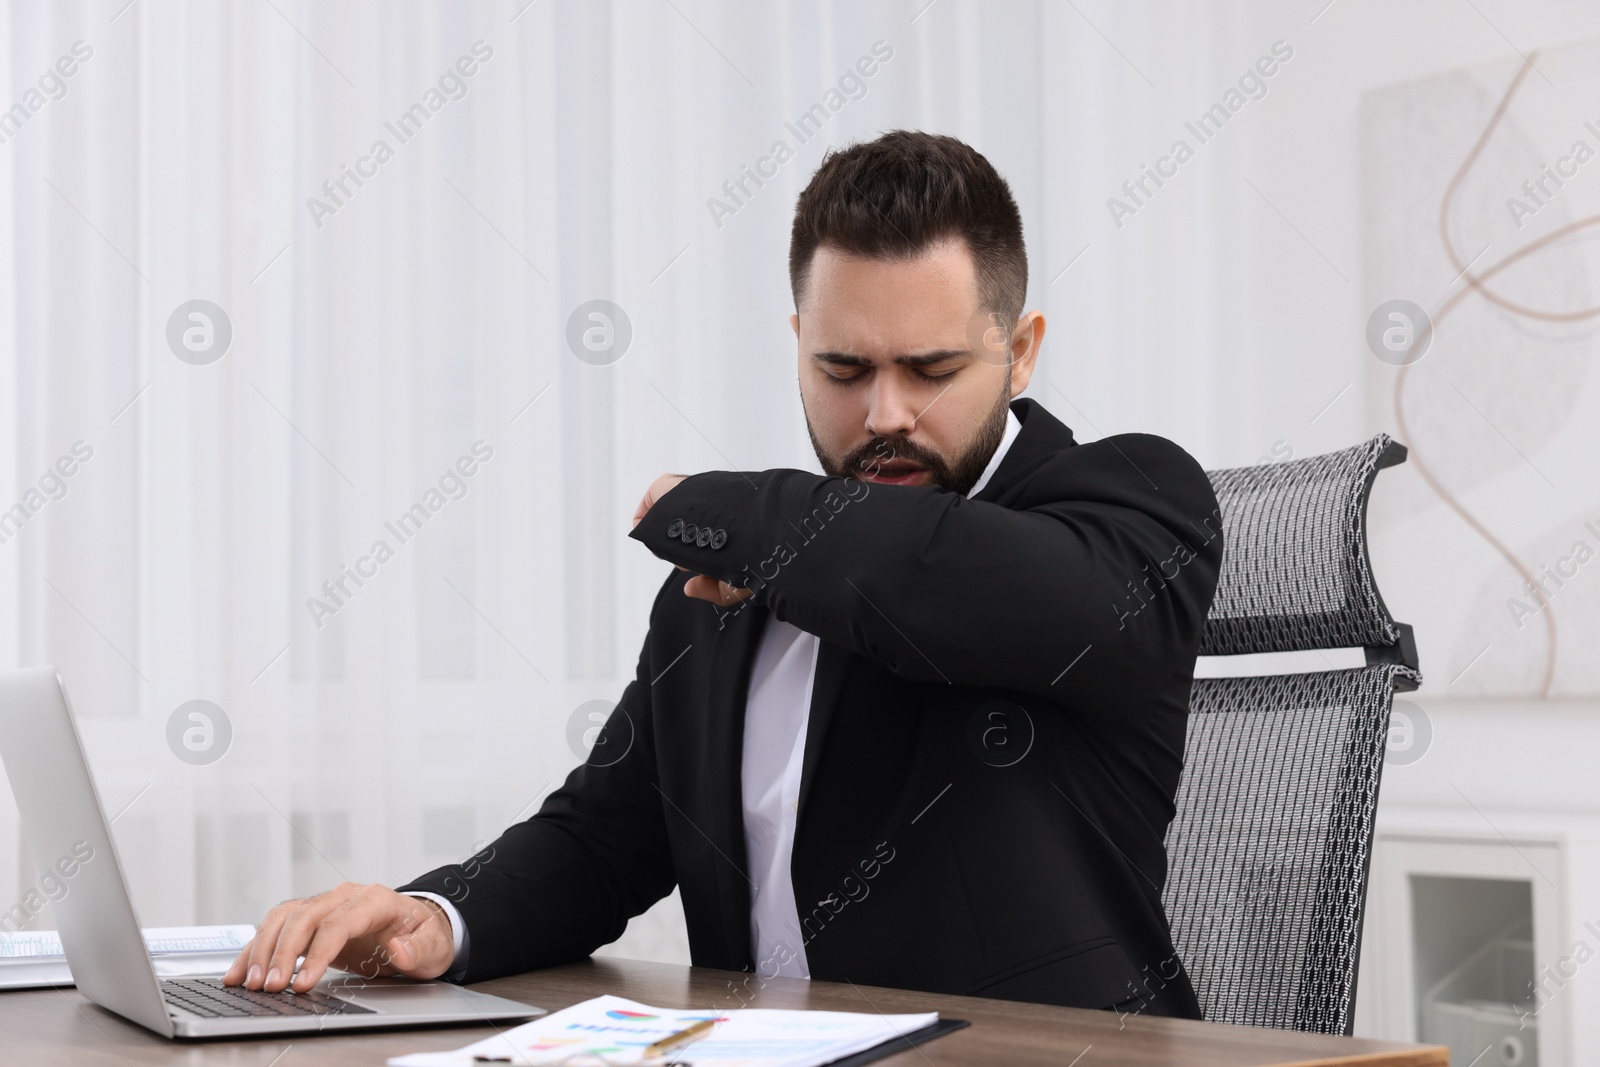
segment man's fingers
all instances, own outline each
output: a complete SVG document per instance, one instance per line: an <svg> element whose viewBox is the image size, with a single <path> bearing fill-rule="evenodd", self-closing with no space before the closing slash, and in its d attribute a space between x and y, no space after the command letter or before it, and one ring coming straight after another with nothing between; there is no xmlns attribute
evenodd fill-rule
<svg viewBox="0 0 1600 1067"><path fill-rule="evenodd" d="M703 575L697 575L685 583L684 590L685 595L710 602L722 606L730 606L746 599L755 594L753 590L733 586L729 583Z"/></svg>
<svg viewBox="0 0 1600 1067"><path fill-rule="evenodd" d="M298 971L286 987L297 992L304 992L313 987L324 975L330 962L344 950L351 938L351 928L342 919L346 909L342 906L323 919L314 929L310 942L305 949ZM381 966L375 965L364 968L353 968L354 972L370 978L378 975Z"/></svg>
<svg viewBox="0 0 1600 1067"><path fill-rule="evenodd" d="M634 515L633 524L635 527L654 505L668 492L688 476L668 473L660 476L654 480L641 501Z"/></svg>
<svg viewBox="0 0 1600 1067"><path fill-rule="evenodd" d="M632 522L633 526L637 526L655 503L651 491L647 490L646 494L642 497L640 502L635 511Z"/></svg>
<svg viewBox="0 0 1600 1067"><path fill-rule="evenodd" d="M258 990L262 988L271 954L276 945L280 931L289 914L304 901L290 899L269 910L258 927L255 935L241 954L244 970L238 981L249 989ZM240 967L240 960L235 960L235 968Z"/></svg>
<svg viewBox="0 0 1600 1067"><path fill-rule="evenodd" d="M299 902L284 919L266 964L264 977L260 988L269 992L277 992L287 987L294 974L298 957L303 955L316 929L326 916L362 888L350 883L344 883L334 889ZM254 988L247 979L246 987Z"/></svg>
<svg viewBox="0 0 1600 1067"><path fill-rule="evenodd" d="M238 985L247 972L248 960L252 941L243 947L223 976L224 985Z"/></svg>
<svg viewBox="0 0 1600 1067"><path fill-rule="evenodd" d="M381 932L394 920L368 892L362 892L348 899L330 912L316 926L292 987L295 991L304 992L312 987L322 978L331 962L338 958L352 955L347 948L355 950L355 959L344 959L346 969L365 977L376 977L388 963L383 953L369 948L373 940L365 935Z"/></svg>
<svg viewBox="0 0 1600 1067"><path fill-rule="evenodd" d="M448 967L448 960L425 958L425 949L438 949L439 944L417 944L419 933L435 911L426 901L398 894L380 885L370 885L333 910L317 926L292 987L297 992L307 991L323 978L331 964L366 978L399 972L416 977L436 977Z"/></svg>

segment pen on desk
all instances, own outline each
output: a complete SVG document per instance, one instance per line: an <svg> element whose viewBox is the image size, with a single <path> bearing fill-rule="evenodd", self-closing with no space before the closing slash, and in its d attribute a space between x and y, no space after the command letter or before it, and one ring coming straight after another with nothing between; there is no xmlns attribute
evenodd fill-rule
<svg viewBox="0 0 1600 1067"><path fill-rule="evenodd" d="M656 1041L647 1047L644 1053L646 1057L656 1056L668 1050L696 1040L708 1034L719 1020L708 1018L700 1021L683 1030Z"/></svg>

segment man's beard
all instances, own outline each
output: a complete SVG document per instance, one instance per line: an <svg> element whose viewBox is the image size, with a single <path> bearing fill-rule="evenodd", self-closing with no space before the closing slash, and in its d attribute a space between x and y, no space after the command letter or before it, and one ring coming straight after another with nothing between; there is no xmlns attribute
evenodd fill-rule
<svg viewBox="0 0 1600 1067"><path fill-rule="evenodd" d="M808 435L823 470L830 476L862 479L863 474L875 465L897 457L919 465L930 471L934 484L946 490L964 495L976 484L1004 437L1009 409L1010 383L1008 372L1006 383L972 445L952 464L936 453L906 438L874 437L836 462L824 452L813 431L808 412L806 418Z"/></svg>

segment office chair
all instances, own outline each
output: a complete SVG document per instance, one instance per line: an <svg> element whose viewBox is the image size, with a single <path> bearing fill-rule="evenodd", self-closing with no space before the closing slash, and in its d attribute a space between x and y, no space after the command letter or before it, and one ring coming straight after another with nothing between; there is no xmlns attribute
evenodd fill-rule
<svg viewBox="0 0 1600 1067"><path fill-rule="evenodd" d="M1406 448L1382 434L1361 445L1321 456L1209 473L1220 504L1225 542L1219 586L1204 629L1201 656L1363 647L1367 665L1352 669L1194 681L1184 769L1166 842L1170 866L1163 896L1179 957L1187 968L1207 1020L1331 1034L1350 1033L1375 813L1393 695L1415 689L1421 680L1411 627L1393 621L1374 583L1365 535L1369 491L1378 470L1405 461Z"/></svg>

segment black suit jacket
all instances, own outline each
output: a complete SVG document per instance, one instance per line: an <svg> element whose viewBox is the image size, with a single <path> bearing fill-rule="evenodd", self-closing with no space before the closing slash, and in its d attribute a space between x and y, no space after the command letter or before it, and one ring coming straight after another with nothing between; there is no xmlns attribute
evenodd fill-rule
<svg viewBox="0 0 1600 1067"><path fill-rule="evenodd" d="M1160 437L1124 434L1081 446L1043 406L1024 398L1011 404L1023 427L988 484L972 499L933 487L890 486L785 469L695 474L664 495L630 535L667 561L759 591L732 611L681 594L689 574L673 569L657 594L637 670L592 752L532 818L513 826L469 862L440 868L401 888L435 891L456 902L471 934L465 982L581 959L622 934L628 921L679 885L694 964L772 974L779 960L753 960L740 779L744 704L755 651L769 616L820 637L791 868L811 976L822 979L1199 1018L1194 992L1172 945L1160 895L1167 865L1163 841L1180 775L1194 659L1222 559L1220 519L1209 480L1189 454Z"/></svg>

